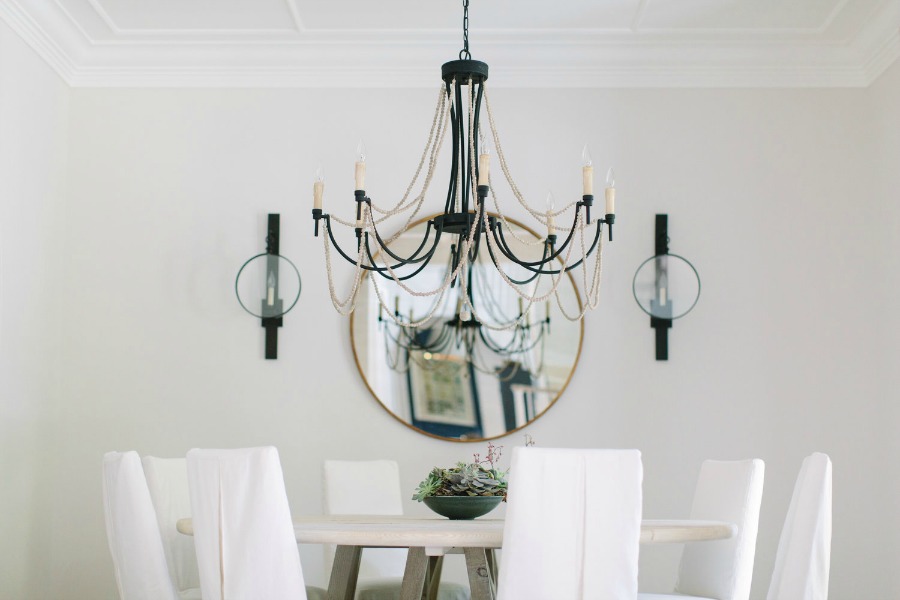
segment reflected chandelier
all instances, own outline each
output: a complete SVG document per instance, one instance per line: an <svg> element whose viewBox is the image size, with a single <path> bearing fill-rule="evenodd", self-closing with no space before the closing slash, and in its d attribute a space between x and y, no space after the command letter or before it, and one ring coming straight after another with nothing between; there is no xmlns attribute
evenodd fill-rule
<svg viewBox="0 0 900 600"><path fill-rule="evenodd" d="M324 179L320 170L314 185L314 233L319 236L320 222L324 220L323 242L329 290L333 305L344 316L353 312L364 274L369 271L375 292L386 316L405 328L429 327L448 289L460 285L461 315L476 319L481 328L503 331L522 327L532 305L555 297L563 316L575 322L598 305L602 263L602 225L607 224L611 242L615 195L612 168L607 175L605 216L592 222L591 211L594 202L592 161L586 145L583 152L583 197L557 211L551 201L543 212L529 206L511 176L500 141L485 84L488 77L488 64L471 58L468 40L468 0L464 0L463 46L458 59L442 65L442 82L428 140L414 175L401 200L389 208L376 205L365 193L365 149L360 141L355 169L356 220L348 221L323 212ZM508 321L491 323L473 300L468 268L485 250L504 283L512 288L527 305ZM410 229L421 212L448 128L452 139L452 158L448 189L442 213L430 219L420 242L410 254L399 255L389 245ZM503 174L516 201L548 231L545 239L525 240L510 225L500 207L490 173L490 155L481 130L484 104L491 139ZM429 313L406 320L387 305L376 275L395 282L404 292L417 297L435 297ZM441 243L450 239L450 268L438 288L423 291L411 288L406 283L426 268ZM580 267L584 296L580 309L571 314L560 301L557 290L564 273ZM332 248L356 269L350 294L342 298L336 293L332 268ZM356 250L350 253L339 245L334 234L335 223L355 230ZM403 214L405 222L395 234L385 238L378 229L385 221ZM524 246L538 246L531 257L518 256L509 245L510 236ZM570 227L557 225L556 219L575 208ZM419 193L411 198L412 191L424 170L424 179ZM511 264L517 272L509 275L500 263Z"/></svg>

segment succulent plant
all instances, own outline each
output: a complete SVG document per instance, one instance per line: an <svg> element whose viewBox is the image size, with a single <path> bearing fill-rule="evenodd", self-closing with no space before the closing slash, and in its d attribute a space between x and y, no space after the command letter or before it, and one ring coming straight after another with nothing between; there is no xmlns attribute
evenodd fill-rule
<svg viewBox="0 0 900 600"><path fill-rule="evenodd" d="M489 443L487 458L483 461L479 459L479 454L475 454L475 462L469 463L459 462L456 466L447 469L435 467L423 481L419 483L413 498L421 502L424 498L434 496L502 496L505 501L507 490L506 471L501 471L494 465L500 454L500 448L496 447Z"/></svg>

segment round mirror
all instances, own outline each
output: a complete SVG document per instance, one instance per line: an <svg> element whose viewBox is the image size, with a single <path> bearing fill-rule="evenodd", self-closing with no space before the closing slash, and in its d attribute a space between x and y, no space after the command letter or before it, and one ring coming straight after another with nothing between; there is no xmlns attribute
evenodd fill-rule
<svg viewBox="0 0 900 600"><path fill-rule="evenodd" d="M668 319L680 318L689 312L696 304L699 298L701 286L698 273L691 263L682 257L674 254L661 254L649 258L640 265L635 274L633 281L633 295L642 310L653 317Z"/></svg>
<svg viewBox="0 0 900 600"><path fill-rule="evenodd" d="M367 271L350 322L351 343L358 368L370 392L389 413L404 424L427 435L454 441L478 441L499 437L526 426L547 411L565 390L579 360L584 322L568 320L559 307L570 317L579 316L582 306L571 273L559 280L556 298L529 304L498 274L483 240L477 259L464 274L474 314L462 302L460 281L446 290L443 296L417 296L401 289L393 280ZM405 285L418 292L439 288L450 270L450 244L443 241L428 265ZM543 240L520 223L507 218L506 241L516 255L531 260L541 260ZM389 243L392 253L410 256L420 244L426 229L427 218ZM529 272L498 254L500 266L511 280L527 280ZM550 277L540 277L541 283L528 291L532 297L551 293ZM418 327L410 327L409 322L425 321Z"/></svg>

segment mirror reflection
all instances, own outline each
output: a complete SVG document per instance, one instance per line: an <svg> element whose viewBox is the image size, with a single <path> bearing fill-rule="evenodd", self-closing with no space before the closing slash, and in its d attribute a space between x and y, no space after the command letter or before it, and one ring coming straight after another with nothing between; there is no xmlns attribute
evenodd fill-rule
<svg viewBox="0 0 900 600"><path fill-rule="evenodd" d="M419 297L415 291L439 288L453 270L450 245L438 249L438 255L403 289L393 280L369 273L361 283L357 304L350 321L351 341L358 368L368 388L385 409L401 422L428 435L457 441L476 441L498 437L520 428L542 415L562 394L576 367L581 348L582 321L570 321L582 311L571 274L556 278L540 277L527 292L544 300L532 303L522 299L491 265L490 252L479 252L477 260L439 297ZM544 240L514 220L508 220L512 234L507 241L517 254L541 258ZM389 243L392 253L407 255L421 242L425 221ZM499 255L497 260L510 280L529 279L528 272Z"/></svg>

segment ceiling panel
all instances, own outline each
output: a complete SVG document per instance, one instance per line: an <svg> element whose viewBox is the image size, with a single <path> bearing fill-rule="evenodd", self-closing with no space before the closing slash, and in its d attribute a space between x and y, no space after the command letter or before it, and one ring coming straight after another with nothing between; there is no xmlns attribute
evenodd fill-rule
<svg viewBox="0 0 900 600"><path fill-rule="evenodd" d="M287 0L89 0L95 9L113 30L123 32L198 30L220 31L225 30L296 30L296 24Z"/></svg>
<svg viewBox="0 0 900 600"><path fill-rule="evenodd" d="M433 86L438 65L455 55L461 45L462 7L458 0L219 0L0 0L0 16L72 86L308 87ZM562 0L473 0L470 7L471 47L474 57L491 61L493 85L528 87L830 87L867 85L900 57L900 0Z"/></svg>
<svg viewBox="0 0 900 600"><path fill-rule="evenodd" d="M640 0L608 0L600 3L595 0L567 0L564 4L542 0L474 0L469 5L470 30L483 29L501 30L518 29L532 30L547 29L574 29L585 28L611 29L628 28L640 4ZM332 0L295 0L304 26L310 29L374 29L379 30L402 29L462 29L462 1L387 0L380 2L359 1L353 2L336 2Z"/></svg>
<svg viewBox="0 0 900 600"><path fill-rule="evenodd" d="M735 29L754 30L791 29L816 30L828 23L832 15L850 0L677 0L648 0L637 29ZM871 3L870 0L853 0L854 3Z"/></svg>

